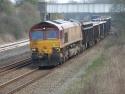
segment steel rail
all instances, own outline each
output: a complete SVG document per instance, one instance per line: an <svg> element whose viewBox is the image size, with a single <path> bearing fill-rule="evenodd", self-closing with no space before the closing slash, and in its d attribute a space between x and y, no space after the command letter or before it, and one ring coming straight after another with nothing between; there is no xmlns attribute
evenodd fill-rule
<svg viewBox="0 0 125 94"><path fill-rule="evenodd" d="M42 75L42 71L38 70L38 68L35 69L22 75L11 80L0 85L0 93L1 93L5 94L3 93L8 94L12 94L20 90L30 84L36 81L37 80L41 79L41 78L46 76L52 72L51 70L46 70L45 74L44 71Z"/></svg>
<svg viewBox="0 0 125 94"><path fill-rule="evenodd" d="M12 43L6 44L0 46L0 52L2 52L10 49L14 49L14 48L23 46L29 44L29 40L28 39L26 40L20 41Z"/></svg>
<svg viewBox="0 0 125 94"><path fill-rule="evenodd" d="M33 70L22 75L15 78L4 83L0 85L0 88L2 88L18 80L28 75L29 75L34 72L38 70L37 68Z"/></svg>
<svg viewBox="0 0 125 94"><path fill-rule="evenodd" d="M22 85L11 91L6 94L12 94L16 92L29 85L30 84L31 84L36 81L44 77L45 77L51 73L51 71L46 71L48 72L42 75L40 75L34 79Z"/></svg>
<svg viewBox="0 0 125 94"><path fill-rule="evenodd" d="M42 71L39 71L38 68L35 69L22 75L11 80L0 85L0 93L7 94L12 94L18 91L32 83L39 79L43 78L44 77L53 72L54 69L55 71L55 68L50 70L48 70L44 73L42 75ZM99 45L99 43L97 44L93 47L88 48L90 49L85 50L84 54L77 55L80 56L85 55L85 54L93 48L94 48ZM72 59L69 60L69 61L70 63L66 63L61 66L55 67L58 68L66 66L64 65L67 64L73 63L71 62L70 61L72 61ZM17 83L20 81L22 80L22 82L21 83ZM29 80L28 78L26 77L32 78ZM78 56L74 57L77 58L77 57ZM15 83L14 85L12 84ZM28 79L28 81L26 80Z"/></svg>
<svg viewBox="0 0 125 94"><path fill-rule="evenodd" d="M28 62L32 59L30 58L25 58L27 59L23 60L18 61L18 60L13 63L7 65L2 67L0 67L0 74L4 72L9 71L11 69L13 69L19 67L24 66L28 64L30 63Z"/></svg>

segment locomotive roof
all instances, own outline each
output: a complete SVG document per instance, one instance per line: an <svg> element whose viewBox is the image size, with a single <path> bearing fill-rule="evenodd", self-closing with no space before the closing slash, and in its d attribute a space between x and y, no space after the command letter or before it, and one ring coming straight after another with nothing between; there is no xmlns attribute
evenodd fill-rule
<svg viewBox="0 0 125 94"><path fill-rule="evenodd" d="M55 27L58 28L59 30L67 29L67 28L74 27L74 26L80 26L81 24L79 22L75 22L75 21L65 21L65 20L61 20L60 18L59 20L53 20L53 21L48 20L48 21L41 22L33 26L32 26L31 31L32 29L43 29L45 25L46 26L46 25L49 25L53 27ZM42 27L43 26L43 27Z"/></svg>
<svg viewBox="0 0 125 94"><path fill-rule="evenodd" d="M79 26L80 24L78 22L74 22L62 20L56 20L52 21L44 21L47 23L51 24L55 26L60 30L62 30L62 28L66 29L67 28L75 26Z"/></svg>
<svg viewBox="0 0 125 94"><path fill-rule="evenodd" d="M53 20L52 22L59 24L63 24L68 22L70 21L61 20L63 19L59 19L57 20Z"/></svg>

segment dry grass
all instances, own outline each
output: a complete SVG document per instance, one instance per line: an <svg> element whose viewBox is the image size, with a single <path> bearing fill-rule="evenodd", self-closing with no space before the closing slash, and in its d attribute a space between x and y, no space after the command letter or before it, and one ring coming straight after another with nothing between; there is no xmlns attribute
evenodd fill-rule
<svg viewBox="0 0 125 94"><path fill-rule="evenodd" d="M66 92L65 94L125 94L125 59L124 61L125 55L125 32L121 30L122 31L118 31L117 29L114 29L115 32L111 33L107 40L108 41L105 41L103 45L104 47L102 54L98 57L93 60L92 65L90 65L86 71L86 74L81 76L81 80L74 81L74 82L71 86Z"/></svg>
<svg viewBox="0 0 125 94"><path fill-rule="evenodd" d="M92 62L91 65L89 65L87 69L85 74L81 74L80 79L75 81L76 82L72 83L71 87L64 93L67 94L97 94L96 91L97 87L95 87L95 85L97 82L97 75L95 75L96 71L97 73L99 69L100 71L101 66L102 68L104 58L103 58L102 54L101 56L97 56ZM93 79L90 78L94 77L93 78Z"/></svg>

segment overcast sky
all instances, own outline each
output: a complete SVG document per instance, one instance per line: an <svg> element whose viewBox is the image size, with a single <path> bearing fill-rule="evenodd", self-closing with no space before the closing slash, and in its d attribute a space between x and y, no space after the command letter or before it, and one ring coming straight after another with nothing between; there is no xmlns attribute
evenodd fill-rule
<svg viewBox="0 0 125 94"><path fill-rule="evenodd" d="M16 1L14 0L9 0L14 3Z"/></svg>
<svg viewBox="0 0 125 94"><path fill-rule="evenodd" d="M60 3L65 3L69 1L75 1L80 2L80 1L84 2L89 1L93 1L91 0L45 0L48 1L56 1Z"/></svg>
<svg viewBox="0 0 125 94"><path fill-rule="evenodd" d="M58 1L60 3L65 3L69 1L73 1L71 0L45 0L48 1ZM76 2L84 1L82 2L86 1L90 1L88 0L72 0L74 1L78 1ZM14 4L15 2L15 0L9 0L12 1ZM91 1L93 0L89 0ZM41 0L41 1L42 1L43 0Z"/></svg>

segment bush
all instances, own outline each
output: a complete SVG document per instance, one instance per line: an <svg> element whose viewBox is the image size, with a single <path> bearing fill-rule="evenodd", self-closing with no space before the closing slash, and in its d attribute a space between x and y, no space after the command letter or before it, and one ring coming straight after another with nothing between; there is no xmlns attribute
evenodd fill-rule
<svg viewBox="0 0 125 94"><path fill-rule="evenodd" d="M32 4L29 2L22 3L21 5L17 6L15 6L12 4L7 0L0 0L0 37L1 35L3 39L3 36L5 36L9 34L9 35L14 37L16 39L20 39L28 37L28 32L30 28L33 24L38 23L40 20L40 16L38 11L36 5ZM5 40L4 38L3 40ZM9 39L8 40L9 42Z"/></svg>
<svg viewBox="0 0 125 94"><path fill-rule="evenodd" d="M20 19L24 25L24 28L26 32L28 32L30 27L34 24L39 22L40 20L40 15L38 11L37 10L36 6L31 4L27 2L24 2L26 3L22 3L24 4L19 7L18 8L18 14L17 15L18 19Z"/></svg>
<svg viewBox="0 0 125 94"><path fill-rule="evenodd" d="M0 20L0 33L4 34L8 34L12 35L17 39L21 38L22 36L23 31L22 33L23 30L24 32L23 27L23 26L21 22L20 23L20 19L19 21L15 16L15 18L10 16L3 16L5 17L1 17Z"/></svg>
<svg viewBox="0 0 125 94"><path fill-rule="evenodd" d="M7 0L0 0L0 12L4 12L8 15L13 14L13 13L15 9L11 2Z"/></svg>

